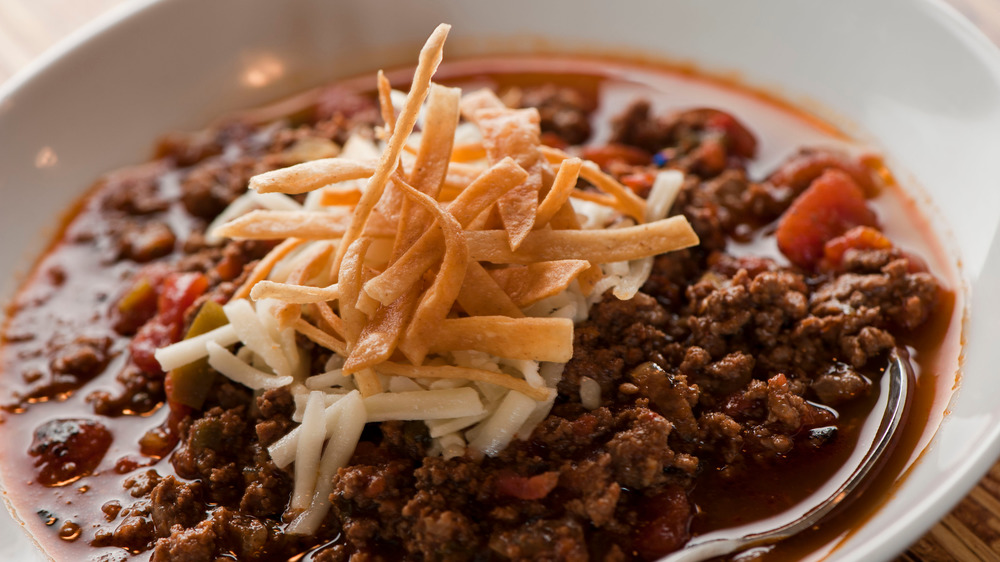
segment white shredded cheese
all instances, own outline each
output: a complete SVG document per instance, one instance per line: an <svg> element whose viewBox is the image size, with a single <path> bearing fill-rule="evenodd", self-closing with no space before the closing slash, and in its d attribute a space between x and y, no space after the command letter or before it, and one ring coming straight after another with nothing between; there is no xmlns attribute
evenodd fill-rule
<svg viewBox="0 0 1000 562"><path fill-rule="evenodd" d="M320 460L319 472L315 491L309 506L291 522L286 530L290 534L308 535L315 532L330 508L329 495L332 490L333 478L341 467L346 466L355 450L365 425L365 407L359 393L355 390L336 404L341 409L334 422L333 427L328 427L327 433L330 437Z"/></svg>
<svg viewBox="0 0 1000 562"><path fill-rule="evenodd" d="M294 489L290 505L292 510L305 509L310 504L315 488L322 446L326 436L324 420L324 404L323 393L318 391L312 391L309 396L303 417L299 441L296 450L294 472Z"/></svg>
<svg viewBox="0 0 1000 562"><path fill-rule="evenodd" d="M164 371L169 371L203 358L208 355L206 343L213 342L221 346L229 346L241 341L232 324L228 324L200 335L192 337L156 350L154 356Z"/></svg>
<svg viewBox="0 0 1000 562"><path fill-rule="evenodd" d="M235 329L240 340L265 362L278 376L291 376L291 367L285 354L282 350L280 345L270 338L266 327L262 325L249 301L241 298L230 302L223 307L225 313L231 324Z"/></svg>
<svg viewBox="0 0 1000 562"><path fill-rule="evenodd" d="M488 419L475 428L474 436L469 443L469 447L489 456L495 456L506 447L529 417L535 408L536 402L532 399L517 391L509 391L495 413Z"/></svg>
<svg viewBox="0 0 1000 562"><path fill-rule="evenodd" d="M485 412L477 415L450 419L428 420L424 422L427 426L431 438L438 438L451 433L465 429L481 421L487 417L488 413Z"/></svg>
<svg viewBox="0 0 1000 562"><path fill-rule="evenodd" d="M470 387L451 389L429 390L395 393L381 393L363 399L367 412L367 421L372 422L395 420L420 420L453 418L477 415L483 413L484 409L478 393Z"/></svg>
<svg viewBox="0 0 1000 562"><path fill-rule="evenodd" d="M268 451L273 462L280 468L285 468L295 460L296 451L300 437L302 426L298 425L277 441L269 446ZM338 417L342 411L349 403L342 398L324 409L324 421L326 434L331 434L335 429ZM358 390L353 390L343 397L345 398L352 395L360 396Z"/></svg>
<svg viewBox="0 0 1000 562"><path fill-rule="evenodd" d="M293 393L293 398L296 408L292 416L292 420L301 424L303 417L305 408L311 393L308 392ZM324 392L324 398L325 406L331 406L346 395L346 393L334 393Z"/></svg>
<svg viewBox="0 0 1000 562"><path fill-rule="evenodd" d="M228 378L255 390L277 388L293 383L293 378L289 376L277 376L259 370L245 363L225 348L214 342L210 342L206 345L208 352L208 362L211 367Z"/></svg>

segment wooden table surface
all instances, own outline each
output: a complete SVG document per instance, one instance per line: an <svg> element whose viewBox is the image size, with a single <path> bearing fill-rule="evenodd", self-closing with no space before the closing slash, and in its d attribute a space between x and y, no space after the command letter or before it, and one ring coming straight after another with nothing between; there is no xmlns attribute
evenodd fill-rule
<svg viewBox="0 0 1000 562"><path fill-rule="evenodd" d="M997 463L977 486L958 506L906 552L895 562L938 562L988 560L1000 560L1000 463ZM128 0L0 0L0 84L60 39L89 21ZM1000 45L1000 0L947 0L983 30L992 39Z"/></svg>

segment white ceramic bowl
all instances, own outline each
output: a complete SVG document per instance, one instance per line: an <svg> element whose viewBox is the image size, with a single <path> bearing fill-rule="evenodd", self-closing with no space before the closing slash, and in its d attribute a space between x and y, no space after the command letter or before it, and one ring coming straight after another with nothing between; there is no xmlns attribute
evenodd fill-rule
<svg viewBox="0 0 1000 562"><path fill-rule="evenodd" d="M1000 349L990 341L1000 324L1000 248L995 243L1000 210L1000 53L955 12L932 0L805 2L798 0L677 0L608 2L600 0L514 0L472 4L458 0L425 0L420 2L305 0L165 0L137 2L115 11L76 34L0 89L0 275L4 297L10 297L18 273L24 273L58 224L57 217L100 173L147 158L157 135L169 130L198 128L228 110L251 106L334 78L413 61L415 49L439 21L455 25L445 55L544 51L621 54L695 63L700 69L731 75L815 109L885 150L893 166L925 188L924 206L960 268L968 301L963 376L938 433L890 501L829 558L839 560L889 559L919 537L967 493L1000 454L1000 408L995 407L1000 381L995 375ZM23 560L40 557L14 523L6 520L0 540L0 559Z"/></svg>

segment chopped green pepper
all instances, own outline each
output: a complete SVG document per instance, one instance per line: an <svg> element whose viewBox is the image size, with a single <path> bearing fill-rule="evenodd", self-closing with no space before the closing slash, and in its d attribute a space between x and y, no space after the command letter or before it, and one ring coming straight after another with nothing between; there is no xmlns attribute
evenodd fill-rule
<svg viewBox="0 0 1000 562"><path fill-rule="evenodd" d="M166 385L168 400L173 403L181 404L197 409L201 408L215 379L216 373L208 364L207 357L175 369L168 373ZM227 324L228 320L220 304L210 300L204 303L195 317L185 336L186 339L203 334Z"/></svg>

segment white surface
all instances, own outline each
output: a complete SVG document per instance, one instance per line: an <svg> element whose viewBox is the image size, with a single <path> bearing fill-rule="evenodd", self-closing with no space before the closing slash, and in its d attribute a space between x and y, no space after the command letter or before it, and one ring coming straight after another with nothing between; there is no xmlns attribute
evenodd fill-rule
<svg viewBox="0 0 1000 562"><path fill-rule="evenodd" d="M520 0L471 4L455 0L338 2L322 0L168 0L133 4L149 6L115 23L128 9L120 10L77 35L0 90L0 233L0 263L18 265L2 272L4 296L11 294L14 273L23 273L47 238L37 236L41 227L54 228L58 214L101 172L144 159L158 134L171 129L195 129L229 109L256 104L333 78L414 60L415 49L435 25L443 20L455 25L445 56L503 50L529 51L541 45L558 51L613 52L692 61L711 71L733 71L750 83L782 93L790 100L812 99L886 149L896 167L913 173L936 206L939 228L955 232L952 246L972 295L964 380L934 444L887 506L830 559L886 560L918 538L975 484L1000 453L1000 413L994 406L999 385L994 374L1000 351L990 340L1000 326L1000 247L994 244L1000 212L1000 158L1000 58L991 44L949 10L930 0L841 0L837 2L790 0L684 0L614 3L598 0ZM0 558L23 560L31 556L28 540L8 524L0 535Z"/></svg>

